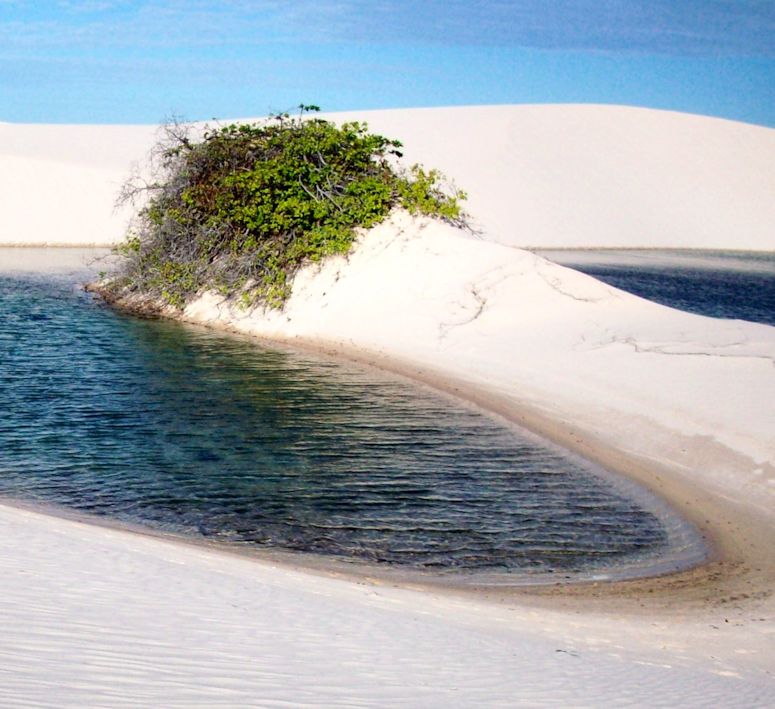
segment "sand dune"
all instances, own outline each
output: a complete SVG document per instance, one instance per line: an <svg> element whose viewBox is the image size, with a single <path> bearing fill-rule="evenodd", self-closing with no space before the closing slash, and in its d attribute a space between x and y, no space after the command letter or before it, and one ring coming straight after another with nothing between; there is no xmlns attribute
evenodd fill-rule
<svg viewBox="0 0 775 709"><path fill-rule="evenodd" d="M740 477L731 473L729 455L740 456L740 474L764 465L761 475L750 478L764 510L775 509L775 438L775 376L775 330L770 326L696 316L653 304L523 250L481 241L442 224L400 214L367 234L352 255L303 272L294 285L294 294L284 311L246 313L208 295L188 306L185 316L194 321L272 338L318 341L397 360L430 376L454 377L485 392L535 406L555 420L567 420L610 445L653 459L677 463L676 447L692 451L700 438L729 454L706 462L700 471L688 456L686 475L701 474L703 485L718 485L731 496L739 489Z"/></svg>
<svg viewBox="0 0 775 709"><path fill-rule="evenodd" d="M775 130L712 118L636 108L601 106L557 105L368 112L359 115L375 130L404 140L407 159L438 167L470 193L469 207L487 238L504 244L532 247L637 247L775 249L773 190L775 186Z"/></svg>
<svg viewBox="0 0 775 709"><path fill-rule="evenodd" d="M123 237L130 215L127 210L117 210L115 206L118 191L136 165L144 161L154 141L157 129L145 126L59 126L0 124L0 189L4 196L3 209L0 215L0 244L45 244L62 245L111 244Z"/></svg>
<svg viewBox="0 0 775 709"><path fill-rule="evenodd" d="M122 706L338 705L507 706L766 706L775 692L775 406L775 328L684 314L638 299L513 246L670 246L773 249L775 131L712 119L627 108L526 106L361 113L374 129L404 139L408 157L440 167L471 192L470 209L484 232L478 237L401 213L366 235L352 255L302 272L284 313L242 312L208 295L185 312L190 320L342 353L439 386L539 431L661 492L714 541L718 557L706 567L667 579L569 589L536 596L490 590L471 597L440 590L397 588L372 580L349 581L1 506L0 703ZM0 242L32 242L69 243L109 243L120 235L126 215L111 214L108 194L152 139L147 128L2 126L0 130L0 187L13 196L0 218ZM31 215L33 187L51 208ZM14 258L0 254L0 269L19 266L18 249Z"/></svg>
<svg viewBox="0 0 775 709"><path fill-rule="evenodd" d="M337 121L356 119L367 121L373 130L404 141L407 164L416 161L441 169L470 195L468 207L486 239L512 245L536 247L654 247L774 249L775 130L712 118L627 107L560 105L556 106L512 106L376 111L328 116ZM137 163L145 159L156 135L156 128L137 126L34 126L2 124L0 128L0 187L6 197L0 220L0 243L109 244L121 238L129 215L125 212L113 213L116 190Z"/></svg>

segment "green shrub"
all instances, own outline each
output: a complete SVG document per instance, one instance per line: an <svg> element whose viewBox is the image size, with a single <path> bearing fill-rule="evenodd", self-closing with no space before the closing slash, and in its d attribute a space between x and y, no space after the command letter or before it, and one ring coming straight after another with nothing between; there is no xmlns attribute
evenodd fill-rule
<svg viewBox="0 0 775 709"><path fill-rule="evenodd" d="M341 125L302 115L318 108L304 105L298 118L282 114L259 124L234 124L205 131L201 141L192 141L188 127L171 124L156 154L160 157L158 179L150 185L133 180L124 187L123 200L146 199L126 240L117 250L123 258L118 272L109 284L110 290L156 296L179 308L204 289L239 297L246 306L258 302L280 308L289 296L293 277L302 264L350 251L358 227L368 228L384 220L395 206L462 226L465 218L461 208L464 192L443 189L441 174L414 166L407 173L395 167L401 143L368 132L366 124L354 122Z"/></svg>

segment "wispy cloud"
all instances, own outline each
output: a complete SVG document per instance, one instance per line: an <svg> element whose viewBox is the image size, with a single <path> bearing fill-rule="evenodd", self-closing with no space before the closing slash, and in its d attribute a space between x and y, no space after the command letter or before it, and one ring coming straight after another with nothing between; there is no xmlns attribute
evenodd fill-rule
<svg viewBox="0 0 775 709"><path fill-rule="evenodd" d="M403 43L441 45L505 46L606 51L626 51L682 55L728 55L775 56L775 8L771 0L541 0L492 0L486 3L469 0L243 0L201 0L154 2L143 0L62 0L41 11L40 4L13 0L0 0L0 41L7 50L24 47L41 48L96 49L113 46L250 46L279 42L307 43L324 42Z"/></svg>
<svg viewBox="0 0 775 709"><path fill-rule="evenodd" d="M426 0L422 2L361 2L349 0L345 26L339 28L340 36L436 43L521 46L550 49L624 50L686 55L734 53L775 56L775 7L772 0L497 0L490 2L473 2L466 0Z"/></svg>
<svg viewBox="0 0 775 709"><path fill-rule="evenodd" d="M340 25L341 8L338 2L303 0L284 2L277 0L260 0L256 2L225 1L217 2L199 0L158 2L64 0L56 4L56 9L42 12L34 8L22 8L6 18L0 11L0 45L7 51L23 48L34 49L66 49L70 54L79 50L94 51L114 47L155 47L252 46L269 43L286 42L324 41L332 36L332 29Z"/></svg>
<svg viewBox="0 0 775 709"><path fill-rule="evenodd" d="M484 103L582 101L643 105L712 114L775 126L772 97L775 68L775 0L50 0L0 0L0 118L19 120L155 120L172 111L192 117L251 115L288 108L305 99L331 109Z"/></svg>

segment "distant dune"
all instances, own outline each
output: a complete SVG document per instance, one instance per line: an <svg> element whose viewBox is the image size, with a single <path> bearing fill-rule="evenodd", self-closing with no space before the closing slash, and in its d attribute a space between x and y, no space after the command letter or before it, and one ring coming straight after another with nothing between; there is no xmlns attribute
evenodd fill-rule
<svg viewBox="0 0 775 709"><path fill-rule="evenodd" d="M529 105L373 111L328 115L332 120L366 120L373 130L404 141L406 160L440 168L471 196L467 206L487 239L510 245L537 247L658 247L775 250L775 130L718 119L638 108L586 105ZM0 220L0 243L109 244L121 239L129 214L114 211L115 194L135 163L144 161L156 135L155 126L76 126L0 124L0 188L5 198Z"/></svg>

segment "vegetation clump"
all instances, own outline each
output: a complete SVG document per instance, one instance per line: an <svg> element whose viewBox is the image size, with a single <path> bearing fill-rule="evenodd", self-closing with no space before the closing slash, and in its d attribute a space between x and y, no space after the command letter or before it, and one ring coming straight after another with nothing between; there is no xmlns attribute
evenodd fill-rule
<svg viewBox="0 0 775 709"><path fill-rule="evenodd" d="M463 226L462 192L444 187L440 173L416 165L406 172L395 167L402 143L369 133L366 124L354 122L341 125L303 115L318 108L304 105L296 118L283 113L259 124L234 124L206 130L201 140L191 140L191 130L176 123L166 127L166 137L158 147L158 179L149 185L136 179L124 186L122 201L144 200L125 242L118 247L122 265L107 287L113 293L153 296L179 308L203 290L215 290L230 296L239 295L243 303L281 307L290 294L293 277L303 264L350 251L358 227L368 228L384 220L395 206Z"/></svg>

